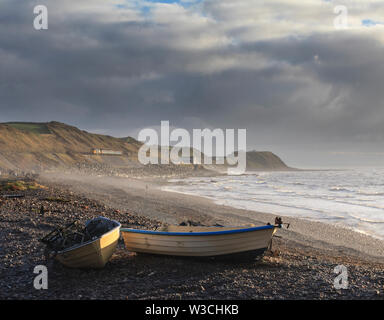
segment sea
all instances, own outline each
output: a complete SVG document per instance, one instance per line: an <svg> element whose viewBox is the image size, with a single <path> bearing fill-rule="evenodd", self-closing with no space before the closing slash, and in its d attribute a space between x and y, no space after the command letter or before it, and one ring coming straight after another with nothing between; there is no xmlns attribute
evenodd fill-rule
<svg viewBox="0 0 384 320"><path fill-rule="evenodd" d="M232 207L306 219L342 226L384 240L384 168L376 169L368 169L295 171L275 172L257 172L234 176L202 177L193 177L185 179L170 179L171 184L166 186L164 190L205 197L211 199L216 203Z"/></svg>

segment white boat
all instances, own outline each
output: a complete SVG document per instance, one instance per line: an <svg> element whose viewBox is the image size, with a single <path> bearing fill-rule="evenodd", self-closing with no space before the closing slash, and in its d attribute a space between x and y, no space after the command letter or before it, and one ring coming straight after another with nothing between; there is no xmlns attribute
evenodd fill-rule
<svg viewBox="0 0 384 320"><path fill-rule="evenodd" d="M156 254L164 255L204 257L215 256L229 255L248 252L257 254L262 254L267 249L278 226L268 225L253 227L221 227L169 226L165 229L160 231L156 231L127 228L122 228L121 233L123 237L126 249L133 252Z"/></svg>

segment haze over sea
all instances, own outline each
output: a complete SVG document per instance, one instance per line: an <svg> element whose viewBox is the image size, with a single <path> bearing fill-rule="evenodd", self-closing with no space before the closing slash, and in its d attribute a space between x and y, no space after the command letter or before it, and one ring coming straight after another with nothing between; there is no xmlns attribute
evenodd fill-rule
<svg viewBox="0 0 384 320"><path fill-rule="evenodd" d="M384 240L384 168L379 169L355 169L351 170L268 172L258 172L235 176L204 177L170 180L173 184L164 188L164 190L206 197L212 199L217 203L238 208L301 218L328 223L349 228Z"/></svg>

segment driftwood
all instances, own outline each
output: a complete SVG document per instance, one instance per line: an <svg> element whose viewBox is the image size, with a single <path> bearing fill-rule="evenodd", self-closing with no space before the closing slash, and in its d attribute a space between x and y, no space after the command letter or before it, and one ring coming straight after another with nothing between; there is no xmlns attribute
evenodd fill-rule
<svg viewBox="0 0 384 320"><path fill-rule="evenodd" d="M23 198L26 196L22 194L10 194L8 195L2 195L2 197L6 199L19 198Z"/></svg>

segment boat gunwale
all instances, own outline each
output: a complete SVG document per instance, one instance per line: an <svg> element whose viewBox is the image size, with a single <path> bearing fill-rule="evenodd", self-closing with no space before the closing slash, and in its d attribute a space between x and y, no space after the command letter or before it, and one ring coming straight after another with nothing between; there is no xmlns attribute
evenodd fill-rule
<svg viewBox="0 0 384 320"><path fill-rule="evenodd" d="M118 224L118 225L109 231L103 234L99 237L93 240L90 240L81 244L75 245L66 249L59 251L57 251L57 255L66 253L69 251L71 251L82 247L93 243L100 240L100 239L109 234L113 232L118 228L120 229L121 228L121 224L118 221L110 219L103 217L101 217L101 218L109 220ZM120 237L120 233L119 231L119 235ZM91 220L93 220L92 218Z"/></svg>
<svg viewBox="0 0 384 320"><path fill-rule="evenodd" d="M275 228L277 227L273 225L264 225L266 226L251 227L241 229L237 229L218 231L195 232L173 232L161 231L145 230L129 228L121 228L120 231L129 233L148 234L154 235L175 236L204 236L219 235L232 234L250 232L264 230Z"/></svg>

